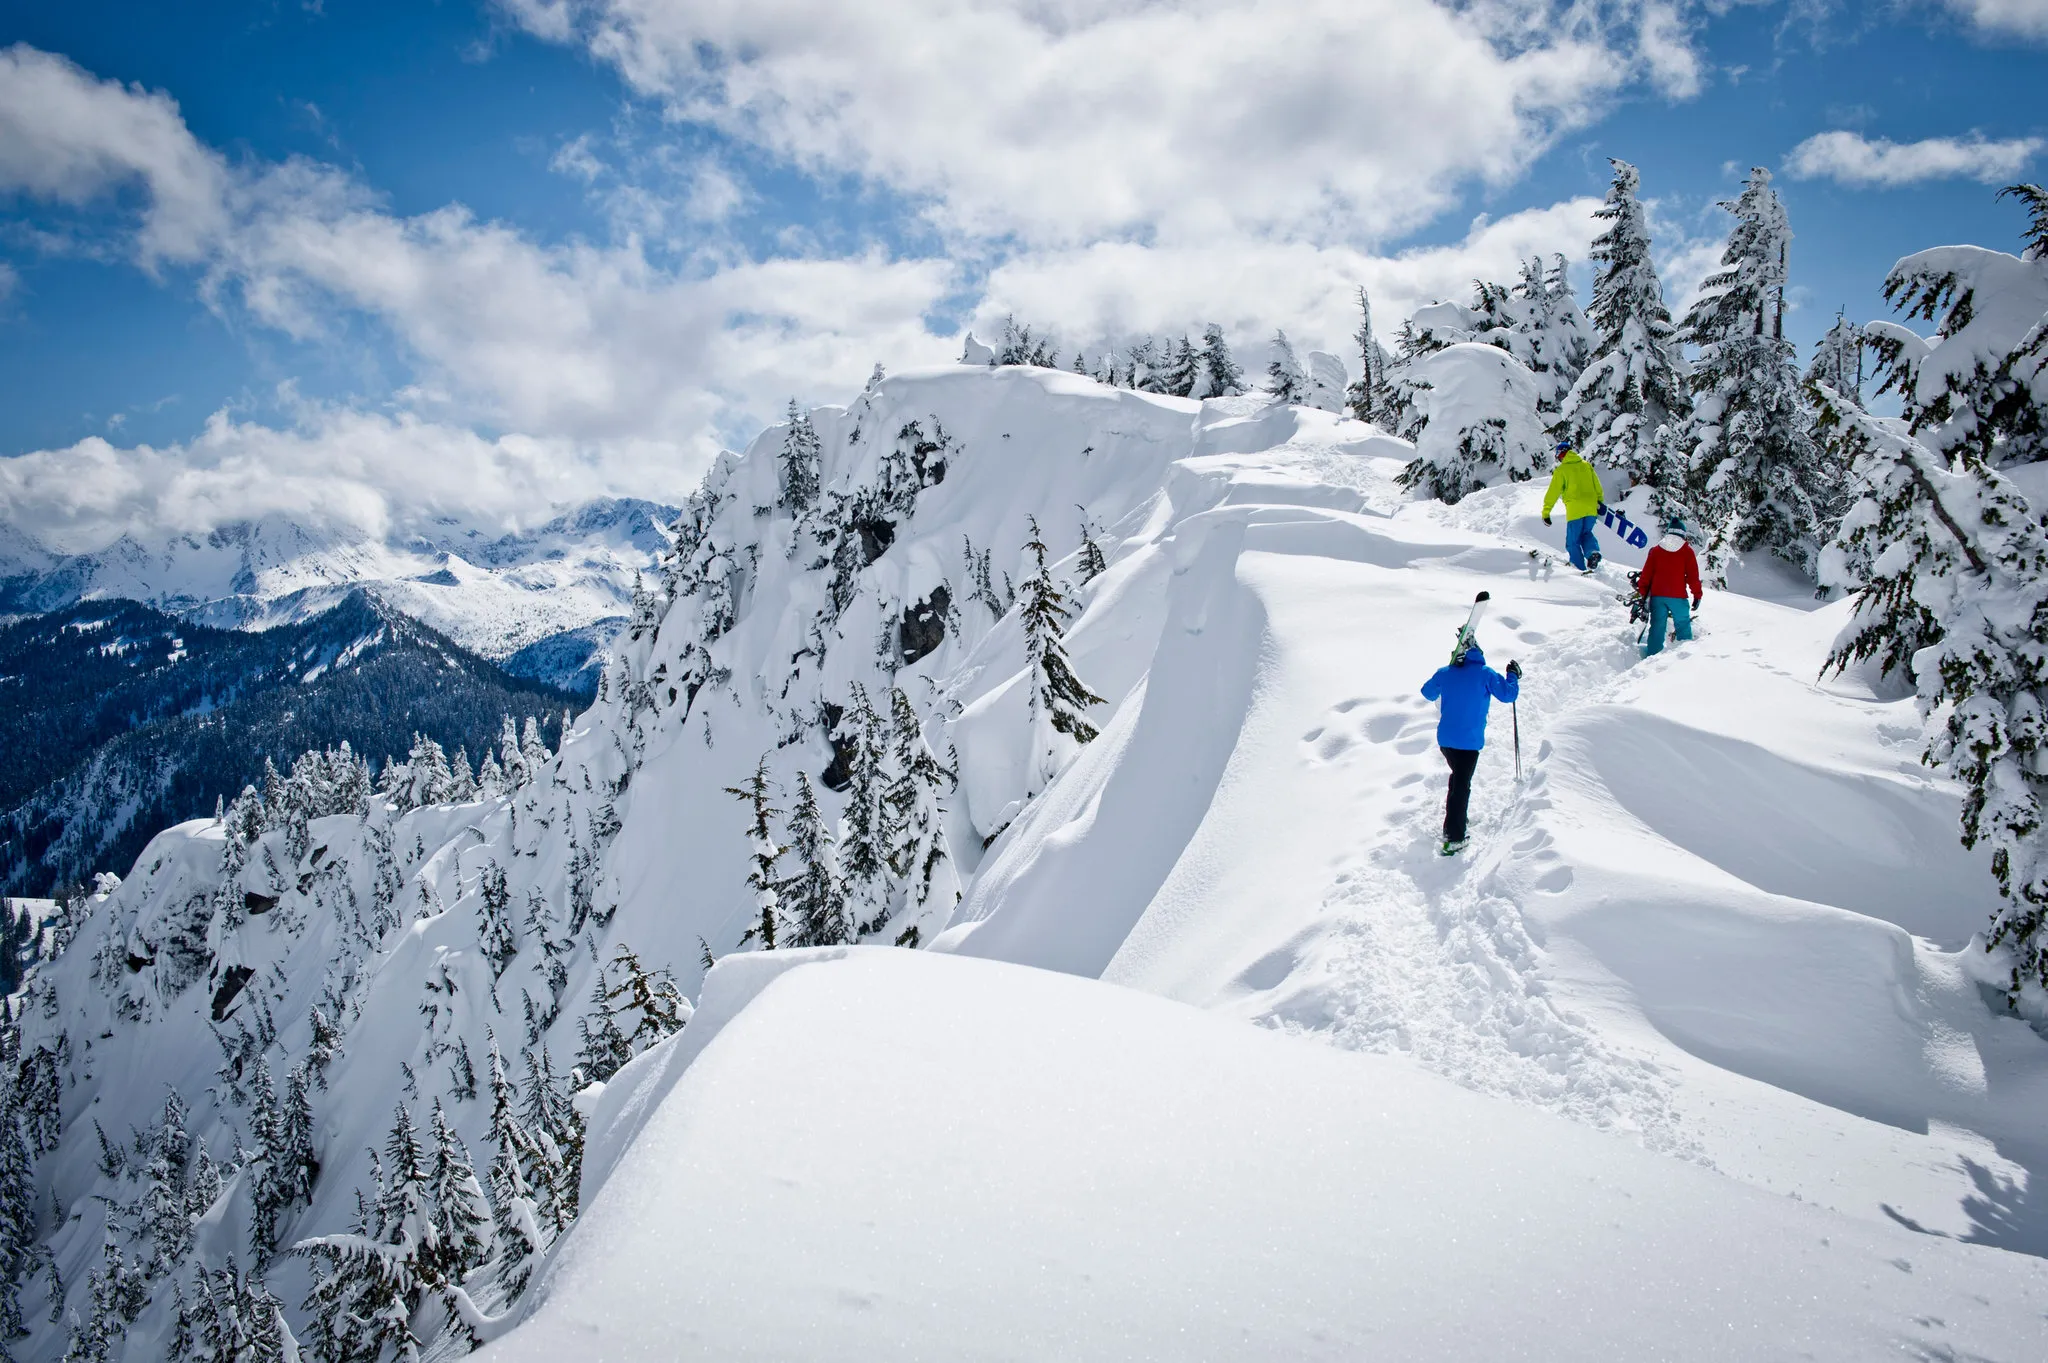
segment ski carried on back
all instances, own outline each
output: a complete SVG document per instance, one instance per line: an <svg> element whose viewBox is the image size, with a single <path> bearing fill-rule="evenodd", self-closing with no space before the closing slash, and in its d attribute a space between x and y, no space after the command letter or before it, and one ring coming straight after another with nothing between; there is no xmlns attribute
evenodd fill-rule
<svg viewBox="0 0 2048 1363"><path fill-rule="evenodd" d="M1482 591L1476 595L1467 619L1459 629L1451 655L1451 666L1461 665L1467 652L1476 642L1476 629L1490 600L1490 592Z"/></svg>

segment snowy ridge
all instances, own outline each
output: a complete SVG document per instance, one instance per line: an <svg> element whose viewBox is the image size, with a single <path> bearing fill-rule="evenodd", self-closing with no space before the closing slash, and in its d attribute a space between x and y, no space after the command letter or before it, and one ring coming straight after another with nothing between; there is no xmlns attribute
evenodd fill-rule
<svg viewBox="0 0 2048 1363"><path fill-rule="evenodd" d="M1183 401L1037 369L965 367L898 376L720 462L680 517L675 551L633 610L596 702L550 755L512 742L480 798L450 806L424 754L405 793L234 841L208 820L163 833L36 980L22 1040L62 1068L61 1142L34 1175L69 1307L85 1317L108 1226L137 1261L155 1246L118 1213L144 1190L105 1171L95 1131L151 1130L170 1083L226 1183L203 1217L198 1258L246 1252L258 1162L249 1074L308 1065L316 1006L337 1047L309 1104L319 1174L274 1241L345 1231L401 1104L424 1133L437 1097L481 1173L493 1152L489 1040L566 1070L608 1023L592 988L623 946L700 1002L692 1022L581 1095L580 1215L515 1307L499 1256L463 1269L494 1359L557 1357L597 1326L610 1356L871 1357L889 1341L911 1356L1190 1356L1354 1356L1367 1338L1423 1357L1463 1351L1471 1306L1425 1285L1487 1281L1501 1342L1538 1356L2029 1356L2048 1305L2048 1233L2034 1179L2048 1176L2048 1042L1979 993L1990 877L1955 846L1957 793L1918 766L1912 703L1814 675L1846 612L1715 592L1697 642L1641 665L1616 592L1636 554L1613 541L1604 576L1580 579L1537 558L1539 485L1509 483L1446 506L1412 501L1395 480L1414 449L1361 423L1248 398ZM831 823L853 812L826 772L859 765L858 693L910 708L896 741L952 762L930 895L894 873L872 882L870 942L932 946L735 954L758 913L740 788L762 767L785 814L808 785ZM1419 686L1478 589L1495 598L1482 646L1529 669L1517 715L1496 710L1465 859L1433 855L1444 778ZM1063 640L1102 733L1079 750L1046 747L1032 713L1016 593L1034 517L1080 612ZM155 1357L184 1265L153 1279L126 1336L129 1358ZM285 1255L264 1271L302 1340L312 1263ZM40 1273L21 1293L36 1360L64 1352ZM412 1322L439 1357L470 1343L431 1291ZM1211 1212L1188 1212L1186 1186L1214 1189Z"/></svg>

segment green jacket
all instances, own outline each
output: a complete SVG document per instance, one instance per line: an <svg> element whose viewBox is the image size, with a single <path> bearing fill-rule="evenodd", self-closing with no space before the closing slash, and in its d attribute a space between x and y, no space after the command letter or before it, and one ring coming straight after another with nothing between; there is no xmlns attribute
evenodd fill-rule
<svg viewBox="0 0 2048 1363"><path fill-rule="evenodd" d="M1596 471L1575 451L1567 451L1561 459L1551 477L1543 504L1543 517L1548 518L1558 500L1562 497L1568 519L1574 520L1595 516L1604 501L1604 492Z"/></svg>

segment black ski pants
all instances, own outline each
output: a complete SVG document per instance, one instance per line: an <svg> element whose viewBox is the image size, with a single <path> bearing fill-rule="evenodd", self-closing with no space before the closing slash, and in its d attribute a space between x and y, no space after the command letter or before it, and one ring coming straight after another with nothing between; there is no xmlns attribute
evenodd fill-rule
<svg viewBox="0 0 2048 1363"><path fill-rule="evenodd" d="M1463 841L1467 835L1467 816L1473 776L1480 756L1480 751L1444 747L1439 749L1451 769L1444 826L1444 840L1451 842Z"/></svg>

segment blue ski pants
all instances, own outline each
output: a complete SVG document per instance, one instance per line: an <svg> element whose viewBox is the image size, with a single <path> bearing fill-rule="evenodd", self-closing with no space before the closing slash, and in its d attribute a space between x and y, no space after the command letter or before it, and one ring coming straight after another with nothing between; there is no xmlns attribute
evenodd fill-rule
<svg viewBox="0 0 2048 1363"><path fill-rule="evenodd" d="M1595 535L1597 515L1567 521L1565 547L1570 561L1575 568L1582 570L1587 569L1589 557L1599 557L1600 551Z"/></svg>
<svg viewBox="0 0 2048 1363"><path fill-rule="evenodd" d="M1660 596L1650 598L1650 617L1648 635L1643 651L1645 657L1659 653L1665 644L1667 622L1675 627L1676 637L1679 641L1689 641L1693 638L1690 605L1684 597L1669 597Z"/></svg>

